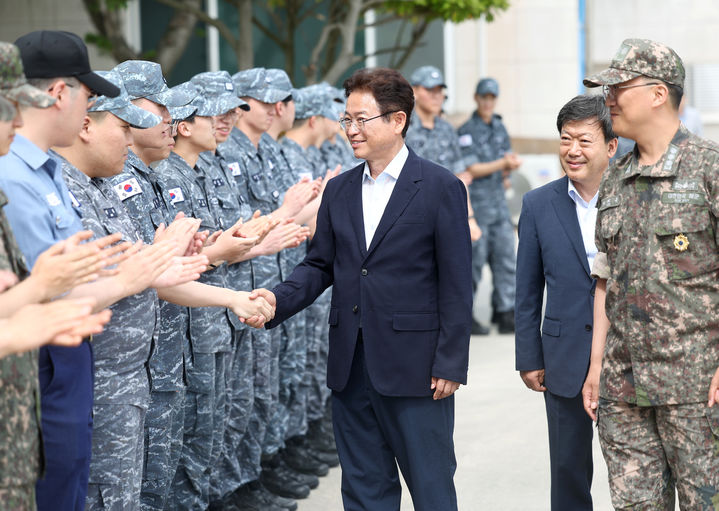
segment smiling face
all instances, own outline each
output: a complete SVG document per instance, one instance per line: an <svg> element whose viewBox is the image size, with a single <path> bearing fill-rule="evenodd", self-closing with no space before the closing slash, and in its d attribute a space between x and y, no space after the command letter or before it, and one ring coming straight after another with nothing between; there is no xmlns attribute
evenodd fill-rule
<svg viewBox="0 0 719 511"><path fill-rule="evenodd" d="M404 142L402 131L407 120L404 112L395 112L367 121L362 128L358 127L356 122L348 123L346 130L347 137L354 152L356 158L372 161L389 162L399 150ZM351 93L347 100L345 119L357 120L368 119L378 116L382 113L378 104L371 92L359 90Z"/></svg>
<svg viewBox="0 0 719 511"><path fill-rule="evenodd" d="M610 111L613 129L617 135L632 139L636 139L635 135L644 125L647 120L651 118L653 101L655 96L655 89L658 85L636 86L641 84L658 82L641 76L609 88L611 92L607 95L605 102Z"/></svg>
<svg viewBox="0 0 719 511"><path fill-rule="evenodd" d="M559 152L561 168L573 182L586 185L592 189L594 184L598 184L603 172L608 166L609 160L616 150L617 140L605 141L601 127L596 118L565 122L560 134L560 145Z"/></svg>
<svg viewBox="0 0 719 511"><path fill-rule="evenodd" d="M235 124L239 116L238 111L241 109L233 109L225 113L214 117L215 134L216 142L218 145L224 142L229 138L231 131Z"/></svg>

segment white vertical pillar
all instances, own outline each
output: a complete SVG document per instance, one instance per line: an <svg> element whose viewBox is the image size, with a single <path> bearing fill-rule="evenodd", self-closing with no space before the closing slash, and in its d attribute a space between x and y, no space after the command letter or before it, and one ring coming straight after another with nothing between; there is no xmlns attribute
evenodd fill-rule
<svg viewBox="0 0 719 511"><path fill-rule="evenodd" d="M127 41L131 48L137 52L140 52L142 48L141 25L140 4L139 0L130 0L127 5L125 17L125 21L123 29L126 41Z"/></svg>
<svg viewBox="0 0 719 511"><path fill-rule="evenodd" d="M218 30L213 26L207 25L207 35L206 39L207 51L207 67L209 71L216 71L220 70L220 42ZM206 0L206 10L209 17L217 18L219 14L218 9L218 0Z"/></svg>
<svg viewBox="0 0 719 511"><path fill-rule="evenodd" d="M365 29L365 54L369 55L365 60L365 66L369 68L377 67L377 57L373 55L377 48L376 31L376 27L369 27ZM364 14L364 23L367 25L373 24L376 20L376 14L374 10L370 9Z"/></svg>
<svg viewBox="0 0 719 511"><path fill-rule="evenodd" d="M486 21L483 15L477 22L477 33L478 55L478 59L477 66L479 74L479 79L486 77L488 73L487 58L487 36Z"/></svg>
<svg viewBox="0 0 719 511"><path fill-rule="evenodd" d="M445 22L443 25L443 36L444 74L448 98L444 106L445 113L455 113L457 105L457 79L456 74L457 66L456 59L457 55L455 51L455 31L453 22Z"/></svg>

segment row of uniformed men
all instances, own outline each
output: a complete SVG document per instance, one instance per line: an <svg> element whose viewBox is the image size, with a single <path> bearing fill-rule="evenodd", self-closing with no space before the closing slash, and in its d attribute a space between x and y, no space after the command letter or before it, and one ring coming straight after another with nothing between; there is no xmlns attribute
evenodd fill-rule
<svg viewBox="0 0 719 511"><path fill-rule="evenodd" d="M225 72L201 73L188 82L169 90L156 63L128 60L108 72L92 73L83 41L67 32L39 31L16 40L30 84L26 83L16 48L3 42L3 96L10 101L3 123L20 128L7 156L0 160L0 186L9 198L3 210L3 235L20 247L13 257L35 269L53 249L83 260L84 273L59 264L66 281L45 296L93 296L94 311L109 306L113 316L103 332L74 348L45 346L39 356L45 472L37 484L38 509L207 509L292 509L337 459L328 418L325 379L328 295L278 330L249 330L242 320L272 317L272 305L239 290L273 286L301 259L326 179L356 164L346 143L339 137L337 120L344 109L342 93L324 84L293 90L285 72L258 68L231 75ZM31 506L41 459L37 416L3 439L1 493L20 510ZM31 411L37 367L26 380L26 392L9 405L24 404L22 412ZM6 447L14 434L30 439L21 453ZM89 229L97 241L80 245L80 230ZM91 332L107 319L107 314L95 317ZM77 302L84 312L89 302Z"/></svg>

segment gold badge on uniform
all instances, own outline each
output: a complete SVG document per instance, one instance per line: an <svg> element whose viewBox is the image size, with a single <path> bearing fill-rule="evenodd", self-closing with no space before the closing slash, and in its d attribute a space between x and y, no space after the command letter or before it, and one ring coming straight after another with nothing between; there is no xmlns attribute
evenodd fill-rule
<svg viewBox="0 0 719 511"><path fill-rule="evenodd" d="M683 234L678 234L674 239L674 245L676 249L677 250L681 252L682 252L687 250L689 245L689 241L687 237Z"/></svg>

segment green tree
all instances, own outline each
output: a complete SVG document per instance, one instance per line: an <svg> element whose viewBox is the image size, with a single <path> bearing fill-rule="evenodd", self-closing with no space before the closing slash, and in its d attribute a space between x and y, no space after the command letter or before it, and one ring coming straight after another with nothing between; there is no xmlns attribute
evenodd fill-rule
<svg viewBox="0 0 719 511"><path fill-rule="evenodd" d="M298 63L307 83L325 80L333 84L350 68L371 55L357 51L357 37L367 29L392 22L401 22L394 45L376 49L372 55L389 54L391 67L401 67L418 47L430 23L435 20L458 22L483 17L490 22L498 12L508 8L510 0L219 0L237 12L237 24L232 24L221 18L208 15L201 0L147 0L173 8L173 14L156 48L141 55L132 49L124 37L120 22L128 0L83 0L97 32L86 35L86 40L110 52L119 61L136 58L155 60L161 64L167 74L182 56L198 22L215 27L223 39L234 51L238 69L245 69L254 66L253 29L258 30L274 43L284 56L285 68L293 79ZM312 49L306 62L298 62L298 45ZM371 11L375 14L371 23L366 22L366 14ZM321 30L316 30L307 26L317 27L317 22L321 23Z"/></svg>

